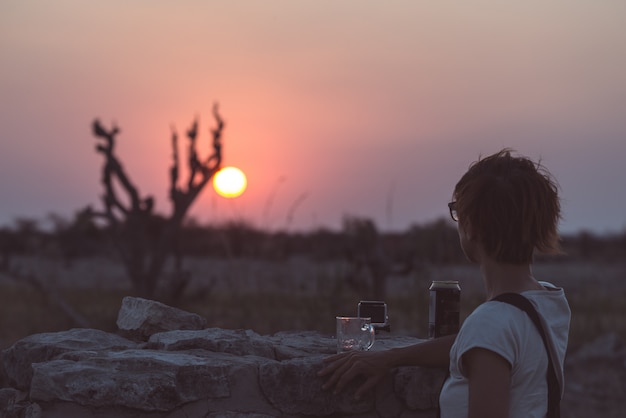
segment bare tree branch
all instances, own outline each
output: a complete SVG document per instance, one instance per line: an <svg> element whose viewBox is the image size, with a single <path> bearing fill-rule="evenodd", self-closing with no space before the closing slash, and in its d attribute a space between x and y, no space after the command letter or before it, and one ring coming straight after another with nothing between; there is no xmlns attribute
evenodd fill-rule
<svg viewBox="0 0 626 418"><path fill-rule="evenodd" d="M186 190L175 188L176 192L172 199L173 207L172 217L177 219L180 223L187 211L193 202L215 173L221 168L222 156L222 145L221 140L224 123L218 112L218 105L214 104L213 114L217 124L216 128L211 130L213 140L212 145L213 152L204 163L200 162L196 148L196 141L198 129L198 123L197 118L193 123L187 134L189 141L189 176ZM196 182L196 177L200 178ZM175 165L177 168L177 161Z"/></svg>
<svg viewBox="0 0 626 418"><path fill-rule="evenodd" d="M97 119L93 122L93 134L98 138L104 140L104 144L98 144L96 150L105 157L102 180L105 191L103 196L104 212L94 214L102 217L108 221L113 242L121 256L136 293L142 296L153 296L166 261L176 244L178 232L189 209L202 190L221 166L222 156L222 145L221 140L224 123L215 104L212 113L218 125L212 131L212 151L204 163L199 158L197 149L198 117L194 120L186 135L189 140L188 157L188 179L184 182L185 188L179 187L180 167L178 148L178 135L172 126L172 165L170 169L169 196L173 209L167 218L160 218L153 214L154 201L152 197L141 198L137 188L131 181L114 152L115 138L119 131L118 126L113 126L110 130L103 127ZM116 182L127 196L130 204L125 206L116 193L115 186ZM177 277L185 277L182 271L181 263L177 261L174 268L178 271ZM151 236L157 228L156 236Z"/></svg>

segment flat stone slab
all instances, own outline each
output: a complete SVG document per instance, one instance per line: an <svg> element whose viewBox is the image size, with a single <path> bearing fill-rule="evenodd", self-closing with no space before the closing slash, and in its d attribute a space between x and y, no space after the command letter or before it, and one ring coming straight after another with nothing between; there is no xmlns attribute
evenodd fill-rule
<svg viewBox="0 0 626 418"><path fill-rule="evenodd" d="M14 345L3 351L2 359L6 375L18 389L25 390L29 388L33 373L31 364L49 361L64 353L80 351L89 351L96 352L120 350L138 347L136 343L117 335L94 329L77 328L60 332L34 334L18 341Z"/></svg>
<svg viewBox="0 0 626 418"><path fill-rule="evenodd" d="M236 355L253 355L273 359L275 358L274 343L270 340L250 330L228 330L217 328L209 328L201 330L181 330L158 333L151 336L148 341L147 346L149 348L171 351L177 351L198 349L205 350L212 352L219 352L228 353Z"/></svg>
<svg viewBox="0 0 626 418"><path fill-rule="evenodd" d="M59 359L46 362L33 364L34 373L30 391L30 398L35 401L50 401L59 400L78 403L82 405L97 407L108 406L124 406L149 411L168 411L190 401L231 396L228 375L237 358L224 359L201 357L183 353L162 352L151 350L127 350L100 354L84 353L80 359Z"/></svg>

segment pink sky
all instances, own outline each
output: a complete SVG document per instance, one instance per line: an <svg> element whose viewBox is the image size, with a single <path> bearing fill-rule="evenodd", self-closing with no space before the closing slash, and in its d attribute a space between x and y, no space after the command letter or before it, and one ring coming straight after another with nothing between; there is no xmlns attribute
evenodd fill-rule
<svg viewBox="0 0 626 418"><path fill-rule="evenodd" d="M456 181L475 158L508 146L545 163L561 184L564 212L563 230L623 231L626 227L626 163L626 32L623 28L626 3L614 0L538 1L511 2L318 0L212 1L109 1L105 2L8 0L0 3L0 225L22 216L42 218L51 211L68 216L87 204L99 207L101 158L95 152L89 125L95 117L121 127L117 151L141 193L156 196L158 212L169 212L166 192L171 154L169 129L174 124L182 134L197 114L200 118L202 155L207 155L212 104L217 101L227 125L224 138L225 164L239 167L248 175L248 191L237 199L226 200L207 187L190 213L203 223L242 218L262 228L308 229L323 226L338 228L345 214L374 218L380 228L399 230L447 215L447 203ZM297 201L291 223L286 215Z"/></svg>

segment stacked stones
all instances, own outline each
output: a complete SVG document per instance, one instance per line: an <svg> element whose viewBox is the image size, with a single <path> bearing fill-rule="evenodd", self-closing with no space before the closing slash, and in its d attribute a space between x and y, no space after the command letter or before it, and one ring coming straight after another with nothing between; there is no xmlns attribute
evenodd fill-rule
<svg viewBox="0 0 626 418"><path fill-rule="evenodd" d="M313 416L406 417L435 417L438 392L445 373L442 369L399 368L388 376L369 397L359 401L352 399L358 381L338 396L322 389L322 380L316 376L324 357L335 352L336 343L333 338L313 332L282 332L266 337L249 330L228 330L206 327L206 320L200 316L145 299L125 297L116 322L120 332L115 334L93 329L72 329L64 332L36 334L21 340L2 352L3 378L11 387L0 389L0 417L146 417L309 417ZM417 338L388 336L377 340L375 349L383 349L420 342Z"/></svg>

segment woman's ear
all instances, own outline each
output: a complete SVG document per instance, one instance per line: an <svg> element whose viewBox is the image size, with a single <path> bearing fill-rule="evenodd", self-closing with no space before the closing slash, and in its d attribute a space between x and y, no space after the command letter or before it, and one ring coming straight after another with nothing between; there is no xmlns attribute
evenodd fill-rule
<svg viewBox="0 0 626 418"><path fill-rule="evenodd" d="M471 229L468 225L464 225L460 223L459 222L458 227L459 235L464 239L468 241L474 242L475 240L475 234L472 233Z"/></svg>

